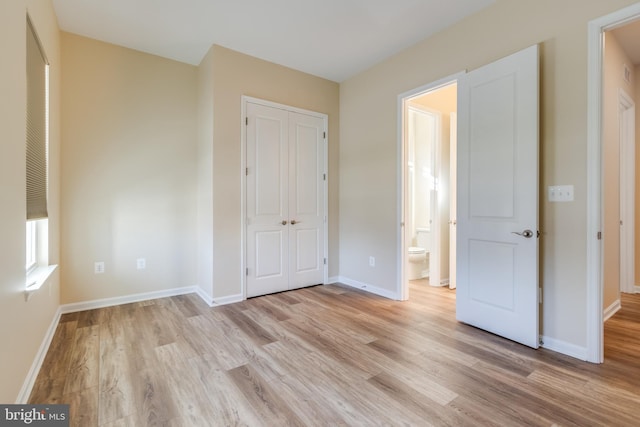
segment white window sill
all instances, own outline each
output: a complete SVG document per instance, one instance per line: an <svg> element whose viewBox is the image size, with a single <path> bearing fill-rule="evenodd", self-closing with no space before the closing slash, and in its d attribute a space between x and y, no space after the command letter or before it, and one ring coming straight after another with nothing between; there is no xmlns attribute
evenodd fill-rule
<svg viewBox="0 0 640 427"><path fill-rule="evenodd" d="M39 290L44 284L55 270L57 268L57 264L48 266L37 267L27 274L26 281L26 288L24 292L25 296L25 301L27 301L31 298L32 294Z"/></svg>

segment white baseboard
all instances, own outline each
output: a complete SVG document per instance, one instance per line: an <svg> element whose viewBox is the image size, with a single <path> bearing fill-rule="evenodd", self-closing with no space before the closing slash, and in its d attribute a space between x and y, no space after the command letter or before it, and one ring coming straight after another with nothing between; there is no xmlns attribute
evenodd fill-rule
<svg viewBox="0 0 640 427"><path fill-rule="evenodd" d="M176 288L172 289L135 294L117 297L61 305L62 314L70 313L113 306L155 299L188 294L196 292L196 287L192 286L190 287Z"/></svg>
<svg viewBox="0 0 640 427"><path fill-rule="evenodd" d="M240 302L242 302L244 299L242 294L236 294L238 295L233 295L222 297L214 297L212 300L212 307L225 305Z"/></svg>
<svg viewBox="0 0 640 427"><path fill-rule="evenodd" d="M603 322L605 322L612 317L615 313L621 309L621 304L619 299L615 301L603 311Z"/></svg>
<svg viewBox="0 0 640 427"><path fill-rule="evenodd" d="M541 337L543 344L540 346L546 349L554 351L580 360L587 361L588 357L588 348L579 346L549 337L543 336Z"/></svg>
<svg viewBox="0 0 640 427"><path fill-rule="evenodd" d="M335 283L341 283L351 287L366 291L386 298L396 300L400 300L399 294L398 296L396 292L384 289L362 282L354 280L342 276L341 275Z"/></svg>
<svg viewBox="0 0 640 427"><path fill-rule="evenodd" d="M58 307L54 316L44 337L34 360L16 400L15 404L26 404L30 395L38 375L56 331L62 312L61 307Z"/></svg>
<svg viewBox="0 0 640 427"><path fill-rule="evenodd" d="M340 277L338 276L331 276L330 278L329 276L327 283L325 284L334 284L339 282L340 281Z"/></svg>

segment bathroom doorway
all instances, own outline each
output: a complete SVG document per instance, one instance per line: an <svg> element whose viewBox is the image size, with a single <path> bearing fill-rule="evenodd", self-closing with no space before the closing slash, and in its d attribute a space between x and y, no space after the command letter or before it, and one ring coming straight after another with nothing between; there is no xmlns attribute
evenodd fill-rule
<svg viewBox="0 0 640 427"><path fill-rule="evenodd" d="M455 288L455 229L456 225L455 210L457 111L457 79L452 78L429 87L419 88L401 96L402 107L403 175L404 241L402 258L406 282L402 299L409 299L410 288L421 286Z"/></svg>

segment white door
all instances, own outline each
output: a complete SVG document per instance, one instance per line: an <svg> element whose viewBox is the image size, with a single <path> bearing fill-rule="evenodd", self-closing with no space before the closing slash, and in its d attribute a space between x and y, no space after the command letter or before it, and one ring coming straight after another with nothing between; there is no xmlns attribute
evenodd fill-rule
<svg viewBox="0 0 640 427"><path fill-rule="evenodd" d="M458 320L537 349L539 341L538 264L538 47L534 46L469 73L459 81L458 124L458 152L457 279L456 316Z"/></svg>
<svg viewBox="0 0 640 427"><path fill-rule="evenodd" d="M324 151L325 122L322 118L291 112L280 108L247 102L246 161L246 252L247 298L322 283L324 276L324 214L325 208L324 181L326 177Z"/></svg>
<svg viewBox="0 0 640 427"><path fill-rule="evenodd" d="M450 115L450 213L449 230L450 234L449 241L449 289L456 289L456 237L457 207L457 112L451 112Z"/></svg>
<svg viewBox="0 0 640 427"><path fill-rule="evenodd" d="M288 111L251 103L247 103L246 160L247 169L246 186L246 233L247 297L288 290L289 260L289 248L288 225L289 221L288 180Z"/></svg>
<svg viewBox="0 0 640 427"><path fill-rule="evenodd" d="M324 269L324 183L326 177L324 169L324 122L321 118L292 112L289 116L289 244L290 251L289 258L290 289L323 283Z"/></svg>

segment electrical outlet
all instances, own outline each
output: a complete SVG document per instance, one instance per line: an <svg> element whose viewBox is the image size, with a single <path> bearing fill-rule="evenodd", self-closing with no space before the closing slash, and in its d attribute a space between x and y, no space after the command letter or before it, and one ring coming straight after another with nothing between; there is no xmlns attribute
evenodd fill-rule
<svg viewBox="0 0 640 427"><path fill-rule="evenodd" d="M138 271L146 268L146 259L144 258L138 258L136 263Z"/></svg>
<svg viewBox="0 0 640 427"><path fill-rule="evenodd" d="M105 271L105 263L103 262L95 262L94 265L94 273L97 274L103 274Z"/></svg>
<svg viewBox="0 0 640 427"><path fill-rule="evenodd" d="M375 267L375 257L371 256L369 258L369 266L374 267Z"/></svg>

